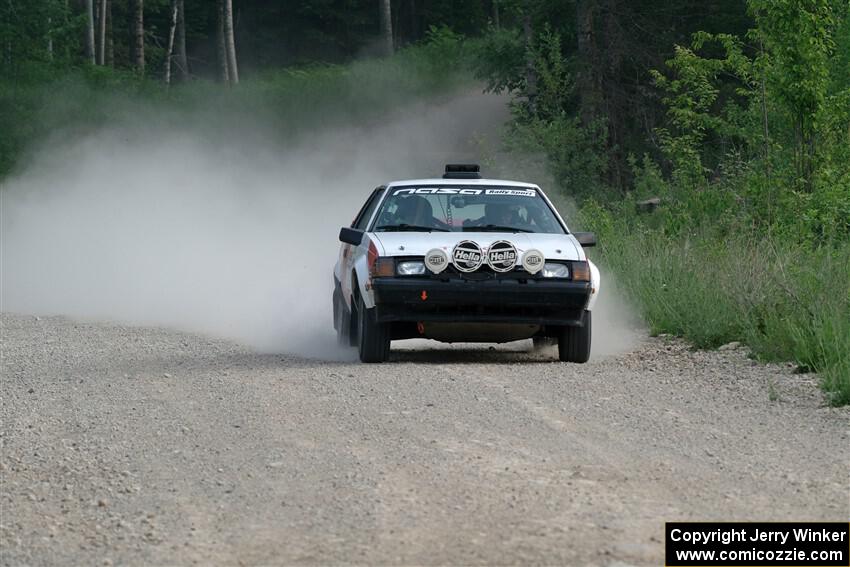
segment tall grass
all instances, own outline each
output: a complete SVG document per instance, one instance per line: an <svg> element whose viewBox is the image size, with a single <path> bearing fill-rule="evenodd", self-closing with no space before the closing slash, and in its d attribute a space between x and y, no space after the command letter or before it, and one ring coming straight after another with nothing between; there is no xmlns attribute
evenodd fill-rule
<svg viewBox="0 0 850 567"><path fill-rule="evenodd" d="M817 372L830 402L835 405L850 404L850 243L815 248L789 240L758 234L721 238L709 231L671 237L642 225L622 221L593 204L581 211L584 224L600 232L600 244L603 261L618 277L618 282L638 307L654 333L668 333L684 337L700 348L713 348L732 341L748 344L755 356L762 360L793 360L805 370Z"/></svg>

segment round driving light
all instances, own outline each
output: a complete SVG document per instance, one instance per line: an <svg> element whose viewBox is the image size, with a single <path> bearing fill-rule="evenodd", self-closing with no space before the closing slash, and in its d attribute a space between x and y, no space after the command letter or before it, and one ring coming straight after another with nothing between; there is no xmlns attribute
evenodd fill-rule
<svg viewBox="0 0 850 567"><path fill-rule="evenodd" d="M510 242L502 240L494 242L488 249L487 258L487 263L494 271L501 272L508 272L514 269L517 261L517 252L515 247Z"/></svg>
<svg viewBox="0 0 850 567"><path fill-rule="evenodd" d="M448 257L445 251L435 247L427 252L424 258L425 267L433 273L438 274L445 270L448 265Z"/></svg>
<svg viewBox="0 0 850 567"><path fill-rule="evenodd" d="M543 268L545 260L543 254L539 250L531 249L525 252L522 257L522 265L525 270L531 274L535 274Z"/></svg>
<svg viewBox="0 0 850 567"><path fill-rule="evenodd" d="M465 240L457 243L453 249L452 254L452 262L457 269L462 272L472 272L478 269L484 263L484 256L480 247L476 242Z"/></svg>

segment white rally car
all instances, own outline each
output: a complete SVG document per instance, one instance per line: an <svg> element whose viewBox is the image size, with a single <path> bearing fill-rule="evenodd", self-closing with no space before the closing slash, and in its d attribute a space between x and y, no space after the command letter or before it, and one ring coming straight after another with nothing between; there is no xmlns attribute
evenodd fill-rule
<svg viewBox="0 0 850 567"><path fill-rule="evenodd" d="M339 343L358 347L362 362L379 362L387 360L392 339L428 338L446 342L505 342L533 338L537 344L557 340L560 360L581 363L588 361L591 349L591 312L600 290L600 271L588 260L582 247L596 244L593 233L572 233L539 186L520 182L482 179L477 165L447 165L444 178L398 181L374 189L350 227L341 228L339 239L343 244L334 270L333 319Z"/></svg>

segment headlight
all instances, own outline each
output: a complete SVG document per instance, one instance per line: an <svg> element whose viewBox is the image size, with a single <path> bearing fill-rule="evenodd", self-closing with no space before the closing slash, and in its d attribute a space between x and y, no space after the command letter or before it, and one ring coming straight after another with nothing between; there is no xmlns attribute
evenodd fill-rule
<svg viewBox="0 0 850 567"><path fill-rule="evenodd" d="M425 274L425 270L426 270L424 262L420 261L404 261L397 264L397 271L398 275L406 276L421 275Z"/></svg>
<svg viewBox="0 0 850 567"><path fill-rule="evenodd" d="M543 268L540 273L544 278L569 278L569 270L568 265L556 263L545 263Z"/></svg>

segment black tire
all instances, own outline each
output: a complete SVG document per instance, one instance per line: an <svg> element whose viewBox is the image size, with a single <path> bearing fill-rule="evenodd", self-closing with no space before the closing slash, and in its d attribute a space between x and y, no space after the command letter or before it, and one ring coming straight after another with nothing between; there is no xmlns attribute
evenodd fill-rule
<svg viewBox="0 0 850 567"><path fill-rule="evenodd" d="M336 331L337 345L347 347L351 346L351 314L345 304L340 294L335 290L333 296L333 304L334 326Z"/></svg>
<svg viewBox="0 0 850 567"><path fill-rule="evenodd" d="M366 363L379 363L388 360L390 349L390 333L389 324L376 322L376 309L367 309L362 300L358 296L356 315L358 327L358 349L360 361Z"/></svg>
<svg viewBox="0 0 850 567"><path fill-rule="evenodd" d="M591 347L592 319L590 311L584 311L583 316L583 326L578 327L572 326L564 327L558 338L559 358L561 361L577 363L584 363L588 361L590 357Z"/></svg>

